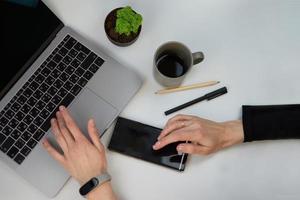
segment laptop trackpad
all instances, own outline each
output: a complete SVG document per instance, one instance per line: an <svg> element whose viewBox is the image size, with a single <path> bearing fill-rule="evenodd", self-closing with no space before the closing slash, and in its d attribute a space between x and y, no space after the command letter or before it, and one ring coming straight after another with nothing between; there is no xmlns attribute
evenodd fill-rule
<svg viewBox="0 0 300 200"><path fill-rule="evenodd" d="M78 125L85 134L87 134L87 123L89 119L93 118L95 121L100 134L103 134L104 132L112 122L117 116L116 116L118 112L117 111L114 107L100 97L95 94L90 90L88 89L84 89L81 93L74 101L69 108L70 111L72 116L75 120Z"/></svg>

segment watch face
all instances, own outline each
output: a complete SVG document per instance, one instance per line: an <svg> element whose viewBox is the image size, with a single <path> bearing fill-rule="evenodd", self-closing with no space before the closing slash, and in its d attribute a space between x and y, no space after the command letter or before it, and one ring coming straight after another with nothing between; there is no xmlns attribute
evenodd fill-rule
<svg viewBox="0 0 300 200"><path fill-rule="evenodd" d="M82 186L79 191L82 196L85 196L87 194L96 187L99 183L99 182L97 178L92 178L92 179Z"/></svg>

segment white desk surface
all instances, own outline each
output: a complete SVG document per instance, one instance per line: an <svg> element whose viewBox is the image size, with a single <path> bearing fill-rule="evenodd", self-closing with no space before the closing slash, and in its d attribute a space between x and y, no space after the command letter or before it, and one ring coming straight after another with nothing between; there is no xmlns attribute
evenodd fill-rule
<svg viewBox="0 0 300 200"><path fill-rule="evenodd" d="M300 1L294 0L190 0L186 1L178 0L141 0L137 1L103 0L45 0L49 7L67 24L100 46L106 53L140 73L145 79L144 85L123 112L122 116L156 126L162 127L169 118L163 115L163 111L204 94L222 86L228 86L229 93L210 102L203 102L181 111L181 113L196 115L219 121L241 118L241 104L283 104L300 102L300 55ZM289 141L260 142L235 146L210 156L190 156L185 171L181 173L112 152L107 152L110 171L113 177L113 186L120 199L131 200L185 200L256 199L284 199L295 200L300 198L300 159L300 141L291 140ZM170 40L182 41L193 51L202 50L206 57L204 62L194 67L183 84L187 84L211 80L220 80L221 84L210 88L194 90L160 96L153 93L161 87L152 78L152 61L154 52L159 45ZM126 48L121 48L109 43L102 26L107 13L115 7L130 5L144 16L142 33L136 43ZM0 199L9 200L29 199L34 200L46 200L46 197L24 181L2 163L0 163ZM78 184L71 178L54 200L82 199L78 194ZM112 127L103 138L104 144L108 143L111 133Z"/></svg>

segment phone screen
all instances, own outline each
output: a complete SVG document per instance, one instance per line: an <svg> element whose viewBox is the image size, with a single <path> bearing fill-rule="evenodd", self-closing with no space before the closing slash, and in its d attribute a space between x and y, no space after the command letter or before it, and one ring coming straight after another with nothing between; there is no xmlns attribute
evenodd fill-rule
<svg viewBox="0 0 300 200"><path fill-rule="evenodd" d="M108 149L127 155L147 161L157 164L175 169L180 171L184 170L187 158L187 154L179 155L176 149L177 146L180 142L170 144L158 151L152 149L153 144L157 141L157 138L162 130L158 128L143 124L138 122L123 118L119 117L116 124L112 137L109 144Z"/></svg>

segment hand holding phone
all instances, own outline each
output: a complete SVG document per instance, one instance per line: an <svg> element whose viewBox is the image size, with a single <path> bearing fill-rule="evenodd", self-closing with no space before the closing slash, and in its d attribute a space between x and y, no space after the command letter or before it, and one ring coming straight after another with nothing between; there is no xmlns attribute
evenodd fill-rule
<svg viewBox="0 0 300 200"><path fill-rule="evenodd" d="M182 171L184 170L187 158L187 154L183 154L179 155L176 148L179 142L170 144L163 148L159 150L153 150L152 146L156 142L158 137L162 130L158 128L143 124L138 122L123 118L119 117L116 124L111 140L109 144L108 149L130 156L167 167Z"/></svg>

